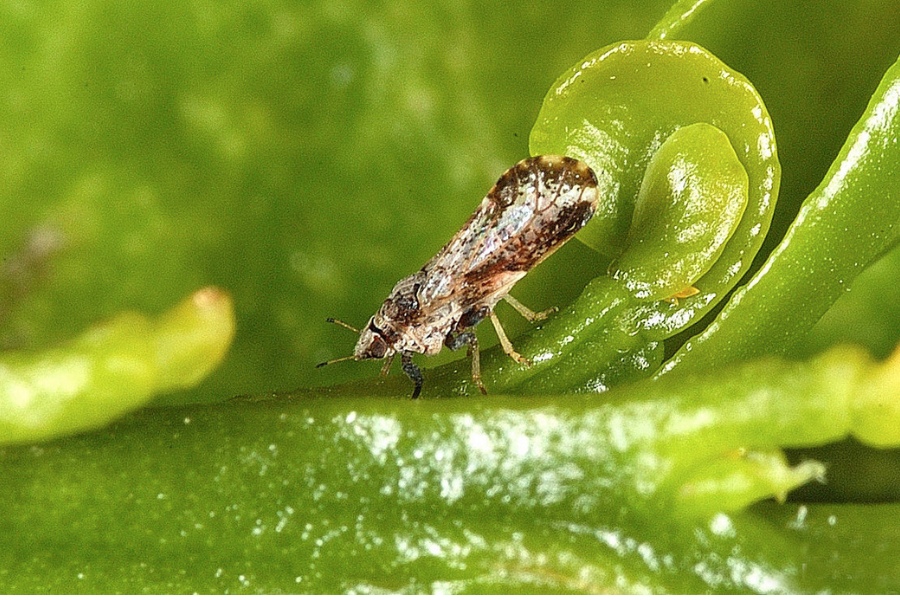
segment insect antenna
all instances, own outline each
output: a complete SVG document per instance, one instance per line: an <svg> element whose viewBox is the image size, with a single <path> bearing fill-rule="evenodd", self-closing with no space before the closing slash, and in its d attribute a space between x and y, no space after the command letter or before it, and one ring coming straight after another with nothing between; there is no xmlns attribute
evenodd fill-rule
<svg viewBox="0 0 900 600"><path fill-rule="evenodd" d="M340 320L330 317L326 318L326 322L337 324L359 334L360 330ZM351 355L352 356L343 357L330 360L317 364L315 368L319 368L328 365L356 358L355 356Z"/></svg>
<svg viewBox="0 0 900 600"><path fill-rule="evenodd" d="M317 364L316 367L317 368L344 361L354 359L356 356L349 356L333 359Z"/></svg>
<svg viewBox="0 0 900 600"><path fill-rule="evenodd" d="M326 318L326 322L337 324L350 330L358 334L360 333L360 329L359 329L340 320L334 318Z"/></svg>

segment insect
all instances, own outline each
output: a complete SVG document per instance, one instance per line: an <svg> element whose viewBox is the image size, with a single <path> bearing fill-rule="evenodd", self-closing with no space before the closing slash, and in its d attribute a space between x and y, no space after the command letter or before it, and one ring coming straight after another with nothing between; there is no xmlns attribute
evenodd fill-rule
<svg viewBox="0 0 900 600"><path fill-rule="evenodd" d="M324 362L319 367L345 360L385 359L382 375L387 373L395 356L400 355L402 370L414 383L413 400L419 396L424 380L421 370L412 360L413 354L435 355L445 346L454 351L466 345L472 366L472 379L482 393L487 393L481 379L478 343L472 328L487 317L493 323L504 351L516 362L529 363L513 347L494 312L495 305L503 298L526 318L532 321L546 317L552 310L534 313L509 295L512 286L529 271L561 246L588 222L598 206L597 177L584 162L565 156L545 155L522 160L502 175L467 222L437 254L418 271L398 282L380 308L361 331L337 319L328 320L357 332L359 336L353 355Z"/></svg>

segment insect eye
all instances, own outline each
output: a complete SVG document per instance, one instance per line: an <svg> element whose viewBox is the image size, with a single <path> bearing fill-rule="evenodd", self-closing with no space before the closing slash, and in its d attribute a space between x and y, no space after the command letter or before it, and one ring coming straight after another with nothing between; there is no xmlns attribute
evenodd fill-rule
<svg viewBox="0 0 900 600"><path fill-rule="evenodd" d="M387 351L387 345L382 337L378 336L374 336L366 349L366 358L372 358L376 359L383 358Z"/></svg>
<svg viewBox="0 0 900 600"><path fill-rule="evenodd" d="M379 359L384 357L388 351L388 344L386 340L385 332L374 323L374 319L371 319L363 331L356 351L357 358L362 359Z"/></svg>

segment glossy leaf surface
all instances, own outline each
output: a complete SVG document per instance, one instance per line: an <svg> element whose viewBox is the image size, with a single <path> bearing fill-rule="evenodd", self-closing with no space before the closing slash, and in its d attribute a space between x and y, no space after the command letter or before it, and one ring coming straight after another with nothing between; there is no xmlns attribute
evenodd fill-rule
<svg viewBox="0 0 900 600"><path fill-rule="evenodd" d="M725 516L759 498L779 494L822 472L815 462L790 467L769 448L818 444L871 431L865 419L877 416L894 434L883 443L900 444L899 361L877 366L861 352L843 348L804 364L769 360L702 377L686 376L619 388L598 404L594 395L541 398L501 397L410 403L360 397L321 399L312 394L142 412L103 432L38 447L0 449L0 499L24 508L3 513L3 530L17 532L0 551L5 591L236 592L634 591L807 592L849 590L890 591L897 562L872 564L864 584L836 576L829 561L816 560L798 569L807 551L826 556L862 533L849 525L806 522L807 508L785 529L785 517ZM874 381L891 390L892 417L884 419L882 404L863 401ZM865 528L866 534L890 544L894 530Z"/></svg>

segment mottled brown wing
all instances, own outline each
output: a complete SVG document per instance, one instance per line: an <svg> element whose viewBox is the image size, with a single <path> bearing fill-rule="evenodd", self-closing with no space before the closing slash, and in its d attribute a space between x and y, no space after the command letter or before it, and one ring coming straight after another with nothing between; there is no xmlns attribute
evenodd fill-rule
<svg viewBox="0 0 900 600"><path fill-rule="evenodd" d="M417 294L423 304L439 304L445 299L462 296L473 302L479 294L487 295L491 293L489 282L498 274L514 271L524 273L531 269L564 243L590 220L597 207L597 178L585 163L568 157L545 155L522 160L503 174L464 226L421 271L425 277Z"/></svg>

